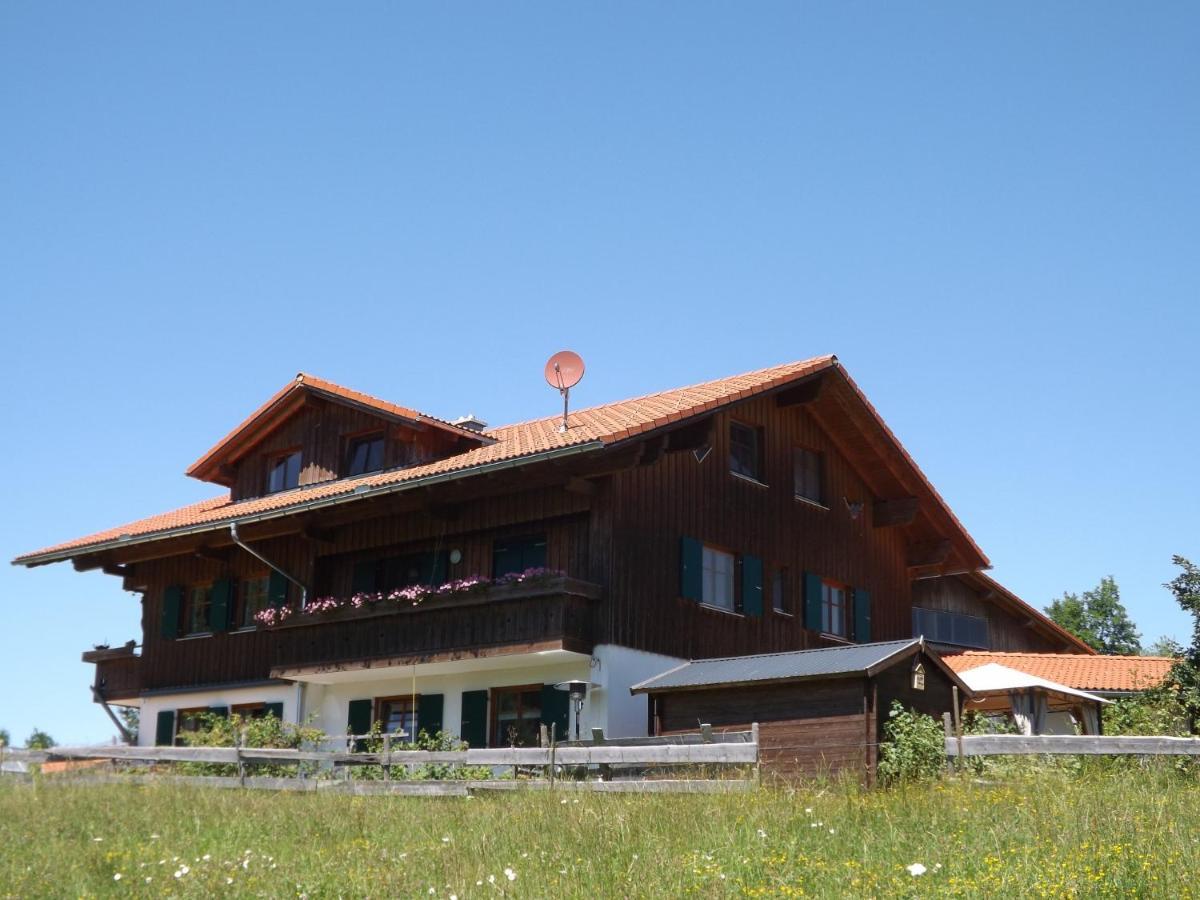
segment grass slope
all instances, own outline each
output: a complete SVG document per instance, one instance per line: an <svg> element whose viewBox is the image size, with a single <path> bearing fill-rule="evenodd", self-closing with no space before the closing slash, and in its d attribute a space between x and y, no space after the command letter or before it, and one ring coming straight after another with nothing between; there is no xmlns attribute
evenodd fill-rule
<svg viewBox="0 0 1200 900"><path fill-rule="evenodd" d="M355 797L207 790L175 786L0 784L0 897L148 896L469 897L879 896L1194 896L1200 864L1200 786L1165 773L1129 773L1089 779L1047 775L995 787L956 782L863 794L854 789L766 790L743 796L649 796L530 794L458 799ZM911 876L906 867L917 862L928 868L924 875Z"/></svg>

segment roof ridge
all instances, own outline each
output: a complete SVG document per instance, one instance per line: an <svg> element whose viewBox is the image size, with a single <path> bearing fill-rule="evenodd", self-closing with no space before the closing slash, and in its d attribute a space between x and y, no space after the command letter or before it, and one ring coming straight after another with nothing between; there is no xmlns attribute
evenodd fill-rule
<svg viewBox="0 0 1200 900"><path fill-rule="evenodd" d="M902 645L906 646L922 641L919 637L908 638L885 641L839 645L828 647L810 648L754 654L736 655L717 657L708 657L688 660L687 663L711 662L720 662L730 660L740 660L764 658L823 652L847 649L856 649L868 647L881 647L891 645Z"/></svg>

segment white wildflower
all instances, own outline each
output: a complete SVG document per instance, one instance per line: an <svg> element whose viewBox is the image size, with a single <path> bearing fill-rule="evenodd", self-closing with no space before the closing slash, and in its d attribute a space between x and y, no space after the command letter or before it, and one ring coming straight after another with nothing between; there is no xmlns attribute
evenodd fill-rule
<svg viewBox="0 0 1200 900"><path fill-rule="evenodd" d="M204 861L209 861L211 860L211 856L210 854L206 854L200 858Z"/></svg>
<svg viewBox="0 0 1200 900"><path fill-rule="evenodd" d="M835 834L835 829L831 828L828 830L830 835Z"/></svg>
<svg viewBox="0 0 1200 900"><path fill-rule="evenodd" d="M808 807L806 808L805 809L805 813L810 815L814 812L812 807Z"/></svg>
<svg viewBox="0 0 1200 900"><path fill-rule="evenodd" d="M504 868L504 874L509 882L515 881L517 875L515 871L511 868Z"/></svg>
<svg viewBox="0 0 1200 900"><path fill-rule="evenodd" d="M450 837L448 836L443 836L441 839L442 843L449 843L450 841Z"/></svg>
<svg viewBox="0 0 1200 900"><path fill-rule="evenodd" d="M101 837L96 837L92 838L93 842L102 842L104 839Z"/></svg>
<svg viewBox="0 0 1200 900"><path fill-rule="evenodd" d="M760 839L764 839L768 836L765 830L761 828L757 829L757 834Z"/></svg>
<svg viewBox="0 0 1200 900"><path fill-rule="evenodd" d="M915 877L923 875L927 872L927 868L921 863L917 862L909 865L906 867L911 876Z"/></svg>
<svg viewBox="0 0 1200 900"><path fill-rule="evenodd" d="M147 876L145 879L145 883L149 884L152 880L152 876Z"/></svg>
<svg viewBox="0 0 1200 900"><path fill-rule="evenodd" d="M225 882L228 886L233 884L233 878L231 877L226 877Z"/></svg>
<svg viewBox="0 0 1200 900"><path fill-rule="evenodd" d="M113 875L113 880L116 881L120 881L122 877L122 874L118 872Z"/></svg>
<svg viewBox="0 0 1200 900"><path fill-rule="evenodd" d="M431 895L435 895L436 893L436 889L432 886L431 885L428 889L428 894Z"/></svg>
<svg viewBox="0 0 1200 900"><path fill-rule="evenodd" d="M494 884L496 880L495 875L491 874L490 873L487 879L489 884Z"/></svg>

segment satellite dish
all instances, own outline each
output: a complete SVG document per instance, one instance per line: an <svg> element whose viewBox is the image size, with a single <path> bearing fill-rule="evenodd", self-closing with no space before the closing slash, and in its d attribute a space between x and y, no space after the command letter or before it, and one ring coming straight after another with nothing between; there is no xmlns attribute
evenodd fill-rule
<svg viewBox="0 0 1200 900"><path fill-rule="evenodd" d="M583 359L572 351L564 350L555 354L547 361L544 372L547 383L551 386L558 389L563 398L563 419L558 431L564 434L568 429L568 414L569 390L580 382L585 370Z"/></svg>

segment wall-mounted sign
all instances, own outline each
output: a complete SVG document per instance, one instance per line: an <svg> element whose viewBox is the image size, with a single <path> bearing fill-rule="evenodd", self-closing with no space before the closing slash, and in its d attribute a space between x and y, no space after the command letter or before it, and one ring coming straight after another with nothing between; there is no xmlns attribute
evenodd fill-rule
<svg viewBox="0 0 1200 900"><path fill-rule="evenodd" d="M918 661L913 665L912 676L912 686L914 690L924 691L925 687L925 671L922 663Z"/></svg>

